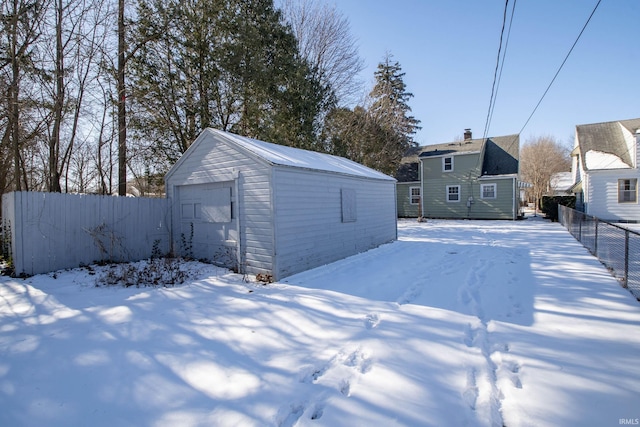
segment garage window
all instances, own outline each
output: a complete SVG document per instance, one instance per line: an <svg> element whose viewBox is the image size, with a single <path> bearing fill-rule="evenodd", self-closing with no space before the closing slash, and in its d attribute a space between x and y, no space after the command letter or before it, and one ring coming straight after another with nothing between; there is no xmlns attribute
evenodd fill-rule
<svg viewBox="0 0 640 427"><path fill-rule="evenodd" d="M231 187L222 187L205 191L205 196L202 202L201 212L202 220L206 222L220 223L231 222L232 218L231 211Z"/></svg>
<svg viewBox="0 0 640 427"><path fill-rule="evenodd" d="M342 221L344 223L356 221L356 193L354 189L346 189L342 188L341 193Z"/></svg>

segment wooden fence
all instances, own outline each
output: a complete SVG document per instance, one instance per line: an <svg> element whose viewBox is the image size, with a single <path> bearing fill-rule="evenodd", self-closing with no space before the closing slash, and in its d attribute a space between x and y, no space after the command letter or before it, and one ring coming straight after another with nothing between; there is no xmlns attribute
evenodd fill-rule
<svg viewBox="0 0 640 427"><path fill-rule="evenodd" d="M15 273L31 275L59 270L102 261L133 261L149 258L154 250L163 254L169 252L169 236L170 212L167 199L153 198L139 198L30 192L13 192L2 195L2 239L12 258Z"/></svg>

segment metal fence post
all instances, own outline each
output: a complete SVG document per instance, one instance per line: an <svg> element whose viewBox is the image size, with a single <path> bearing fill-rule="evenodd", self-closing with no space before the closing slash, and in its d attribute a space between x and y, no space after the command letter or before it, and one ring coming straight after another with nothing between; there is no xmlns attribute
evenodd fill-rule
<svg viewBox="0 0 640 427"><path fill-rule="evenodd" d="M585 216L581 215L579 217L580 221L579 222L579 227L578 234L579 236L578 241L582 242L582 224Z"/></svg>
<svg viewBox="0 0 640 427"><path fill-rule="evenodd" d="M628 287L628 283L629 261L629 230L625 230L625 245L624 276L624 280L623 285L626 289Z"/></svg>
<svg viewBox="0 0 640 427"><path fill-rule="evenodd" d="M597 217L594 217L595 223L595 234L594 251L594 255L597 256L598 256L598 236L599 222Z"/></svg>

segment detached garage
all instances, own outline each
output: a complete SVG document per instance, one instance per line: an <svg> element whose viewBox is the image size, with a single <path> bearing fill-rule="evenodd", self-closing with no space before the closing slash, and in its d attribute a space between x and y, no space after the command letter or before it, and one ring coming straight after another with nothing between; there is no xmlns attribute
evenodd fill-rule
<svg viewBox="0 0 640 427"><path fill-rule="evenodd" d="M174 252L222 265L242 273L262 274L274 280L335 261L394 240L397 236L396 219L395 179L354 162L340 157L283 146L252 139L209 128L200 135L165 177L166 193L171 205L172 221L171 241Z"/></svg>

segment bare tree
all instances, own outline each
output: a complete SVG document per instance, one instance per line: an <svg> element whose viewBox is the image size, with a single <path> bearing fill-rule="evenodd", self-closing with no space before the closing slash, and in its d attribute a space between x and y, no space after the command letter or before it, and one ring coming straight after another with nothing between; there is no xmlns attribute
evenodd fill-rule
<svg viewBox="0 0 640 427"><path fill-rule="evenodd" d="M44 17L45 1L11 0L1 3L0 10L1 21L0 36L1 40L0 45L1 56L0 68L7 82L6 95L2 97L6 107L6 133L3 137L3 143L11 144L13 163L13 185L16 190L28 189L24 172L21 150L24 141L21 116L23 100L22 96L23 83L26 75L33 72L32 54L35 48L35 44L41 35L41 24Z"/></svg>
<svg viewBox="0 0 640 427"><path fill-rule="evenodd" d="M126 111L125 72L126 56L125 33L125 0L118 0L118 23L117 27L118 41L117 81L118 127L118 195L122 196L126 196L126 167L127 163L126 124Z"/></svg>
<svg viewBox="0 0 640 427"><path fill-rule="evenodd" d="M522 179L533 186L528 192L534 197L536 213L540 199L549 192L552 176L557 173L570 170L570 161L569 148L564 146L551 136L543 136L529 139L523 146L520 153L520 171Z"/></svg>
<svg viewBox="0 0 640 427"><path fill-rule="evenodd" d="M362 81L358 80L358 74L364 69L364 61L359 57L357 42L351 32L348 20L334 7L316 0L282 0L282 6L283 14L286 20L291 26L298 41L299 50L303 58L307 60L321 82L332 90L335 95L338 105L348 105L358 101L357 97L362 94Z"/></svg>
<svg viewBox="0 0 640 427"><path fill-rule="evenodd" d="M76 143L87 136L81 134L86 126L82 124L88 86L93 82L100 72L98 65L98 54L104 42L107 32L105 24L105 0L54 0L45 31L50 35L42 44L42 60L44 72L40 74L40 84L42 88L41 115L47 126L48 137L44 142L48 157L46 172L47 190L54 192L69 191L69 173Z"/></svg>

